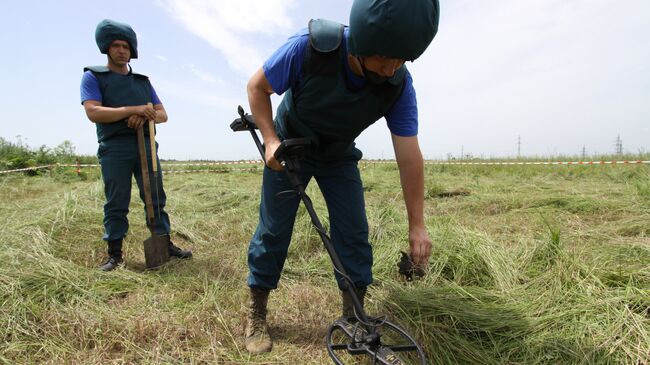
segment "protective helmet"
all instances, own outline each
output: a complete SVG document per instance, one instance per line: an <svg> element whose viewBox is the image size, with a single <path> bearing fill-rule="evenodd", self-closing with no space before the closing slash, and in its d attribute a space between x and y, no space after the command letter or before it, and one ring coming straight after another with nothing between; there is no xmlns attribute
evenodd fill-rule
<svg viewBox="0 0 650 365"><path fill-rule="evenodd" d="M102 54L108 54L108 50L112 42L116 40L122 40L127 42L130 47L131 58L135 60L138 56L137 49L137 39L136 34L133 30L130 25L107 19L103 19L97 26L95 34L96 43L99 49Z"/></svg>
<svg viewBox="0 0 650 365"><path fill-rule="evenodd" d="M350 13L349 24L349 36L348 47L349 53L355 56L371 56L376 55L412 61L418 58L426 49L437 33L439 20L439 0L354 0Z"/></svg>

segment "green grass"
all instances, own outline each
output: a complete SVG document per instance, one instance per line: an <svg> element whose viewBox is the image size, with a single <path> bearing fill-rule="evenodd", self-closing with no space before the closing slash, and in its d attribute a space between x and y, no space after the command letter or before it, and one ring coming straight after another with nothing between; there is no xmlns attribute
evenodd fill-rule
<svg viewBox="0 0 650 365"><path fill-rule="evenodd" d="M650 174L646 166L426 166L426 221L434 246L428 274L419 281L404 283L397 274L398 251L408 249L406 216L396 167L391 164L362 164L371 240L375 255L375 284L370 289L366 307L371 314L385 314L415 335L424 347L432 364L644 364L650 361ZM101 240L103 188L96 170L85 170L81 177L63 168L41 176L0 175L0 363L225 363L330 364L323 341L328 327L340 313L340 300L328 258L303 208L299 210L290 251L279 289L271 293L269 318L275 345L272 353L254 356L247 354L243 346L247 294L246 247L256 225L261 176L258 166L250 171L227 171L217 174L167 174L165 181L175 243L194 250L195 258L190 261L175 261L154 272L145 270L142 243L148 235L142 215L143 207L134 191L130 217L131 230L125 241L126 268L103 274L96 269L104 257L105 245ZM327 213L315 183L308 188L322 221L327 222Z"/></svg>

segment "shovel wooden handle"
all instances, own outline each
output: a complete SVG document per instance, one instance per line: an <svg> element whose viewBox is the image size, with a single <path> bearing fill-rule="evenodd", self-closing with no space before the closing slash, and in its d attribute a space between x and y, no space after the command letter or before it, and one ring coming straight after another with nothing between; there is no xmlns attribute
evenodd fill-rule
<svg viewBox="0 0 650 365"><path fill-rule="evenodd" d="M154 175L157 173L158 169L157 162L157 158L155 138L155 120L150 120L148 121L149 125L149 133L151 153L152 165L152 167ZM148 103L149 104L146 105L154 107L152 103Z"/></svg>
<svg viewBox="0 0 650 365"><path fill-rule="evenodd" d="M154 216L152 199L150 179L149 177L148 166L146 155L146 149L145 142L143 126L137 129L137 140L139 151L142 177L145 199L145 207L147 212L147 216L150 224L150 228L153 233L154 227Z"/></svg>

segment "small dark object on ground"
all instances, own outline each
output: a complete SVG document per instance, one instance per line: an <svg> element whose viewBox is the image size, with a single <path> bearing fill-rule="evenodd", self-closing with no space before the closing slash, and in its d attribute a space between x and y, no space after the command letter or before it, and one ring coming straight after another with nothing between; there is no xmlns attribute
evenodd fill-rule
<svg viewBox="0 0 650 365"><path fill-rule="evenodd" d="M418 278L424 276L425 274L424 270L420 267L415 264L410 256L405 252L401 250L401 258L398 263L399 273L408 281L413 281L414 277Z"/></svg>

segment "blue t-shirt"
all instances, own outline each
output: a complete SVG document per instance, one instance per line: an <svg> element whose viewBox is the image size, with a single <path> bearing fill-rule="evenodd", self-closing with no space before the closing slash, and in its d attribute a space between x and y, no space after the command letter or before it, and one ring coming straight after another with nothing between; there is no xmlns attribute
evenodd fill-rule
<svg viewBox="0 0 650 365"><path fill-rule="evenodd" d="M81 99L81 103L87 100L93 100L97 101L102 102L103 98L98 80L92 72L93 71L87 71L83 73L80 89ZM154 89L152 85L151 90L152 94L151 96L152 104L155 105L162 104Z"/></svg>
<svg viewBox="0 0 650 365"><path fill-rule="evenodd" d="M305 50L309 43L309 30L305 28L287 40L263 65L264 73L272 88L276 94L281 95L290 88L295 91L300 89L302 82L302 67L304 62ZM414 136L418 134L418 115L416 94L411 76L407 69L405 77L405 84L403 92L391 109L385 116L388 127L392 134L403 137ZM347 77L353 87L363 87L366 81L363 77L357 76L350 68L348 62L344 62ZM341 50L347 53L348 27L345 27Z"/></svg>

